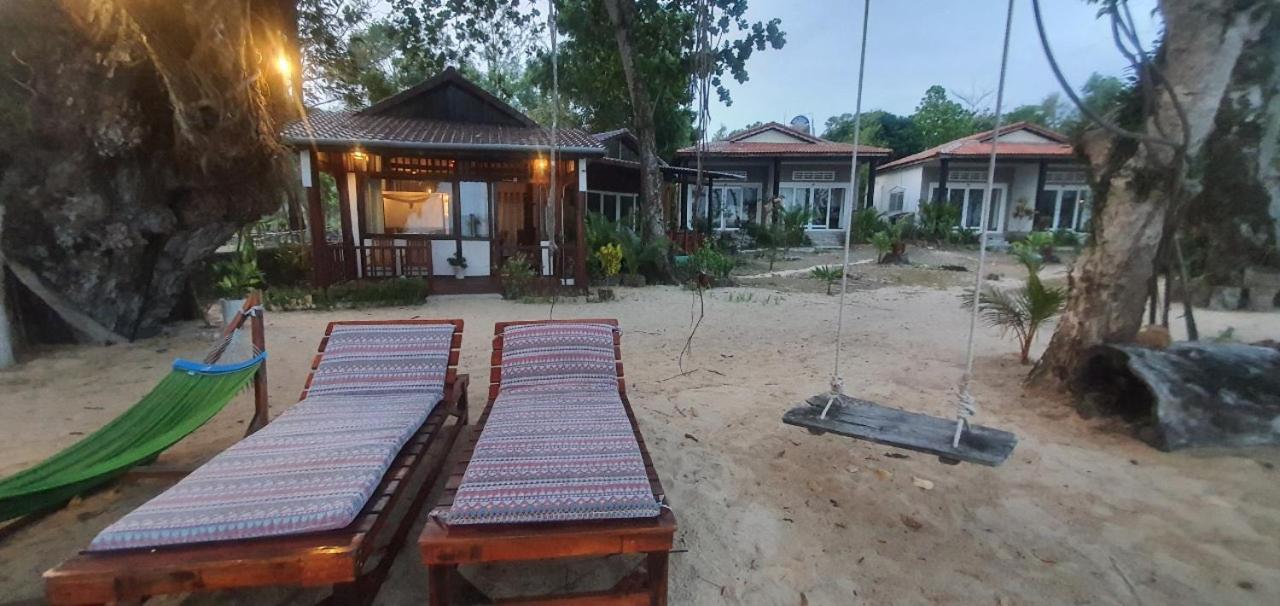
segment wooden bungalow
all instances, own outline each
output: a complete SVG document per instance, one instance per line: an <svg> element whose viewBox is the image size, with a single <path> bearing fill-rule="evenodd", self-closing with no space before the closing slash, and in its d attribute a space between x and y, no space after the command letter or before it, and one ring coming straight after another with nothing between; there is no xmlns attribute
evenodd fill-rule
<svg viewBox="0 0 1280 606"><path fill-rule="evenodd" d="M551 131L448 68L437 76L357 112L310 109L307 119L287 124L283 139L298 151L302 181L308 200L315 284L324 286L349 279L415 277L431 279L433 292L497 292L502 288L497 275L505 260L522 254L545 283L583 289L587 283L584 226L589 159L605 156L605 145L588 133L573 128L558 131L559 163L551 165ZM322 174L330 176L337 193L341 230L337 241L331 241L325 229ZM553 170L560 201L549 205ZM449 258L466 259L459 279Z"/></svg>

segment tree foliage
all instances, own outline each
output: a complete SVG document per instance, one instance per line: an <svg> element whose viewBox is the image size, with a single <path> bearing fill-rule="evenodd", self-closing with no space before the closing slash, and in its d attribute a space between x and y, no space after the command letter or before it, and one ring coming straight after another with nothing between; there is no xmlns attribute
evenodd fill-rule
<svg viewBox="0 0 1280 606"><path fill-rule="evenodd" d="M310 104L338 101L349 107L362 107L422 81L452 64L503 99L513 100L530 89L523 70L546 29L534 0L389 0L384 15L378 15L373 0L299 0L299 36L306 68L304 87Z"/></svg>
<svg viewBox="0 0 1280 606"><path fill-rule="evenodd" d="M976 129L974 115L960 103L950 98L945 88L939 85L933 85L927 90L911 118L921 137L921 143L924 148L930 148L973 133Z"/></svg>
<svg viewBox="0 0 1280 606"><path fill-rule="evenodd" d="M862 144L890 148L896 156L909 155L924 150L923 141L913 118L900 116L880 109L863 113L860 140ZM851 112L827 118L822 138L840 142L853 142L854 116Z"/></svg>
<svg viewBox="0 0 1280 606"><path fill-rule="evenodd" d="M633 25L638 69L653 101L658 154L666 156L692 140L693 102L691 79L695 72L696 0L639 0L635 2L638 21ZM560 0L558 26L566 38L559 49L561 93L580 111L586 124L595 131L632 125L633 112L613 30L603 25L609 22L602 0ZM731 105L730 79L741 84L748 80L747 62L755 52L782 48L786 41L780 19L752 22L746 18L747 0L711 0L716 16L708 33L712 42L711 83L721 101ZM544 55L537 66L537 77L544 87L550 82L549 59Z"/></svg>

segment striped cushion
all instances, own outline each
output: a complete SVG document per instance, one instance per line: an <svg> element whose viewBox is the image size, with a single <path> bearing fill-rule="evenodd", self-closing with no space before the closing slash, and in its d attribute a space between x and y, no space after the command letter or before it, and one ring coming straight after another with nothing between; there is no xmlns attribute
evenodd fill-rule
<svg viewBox="0 0 1280 606"><path fill-rule="evenodd" d="M443 384L448 363L448 352L454 329L452 324L426 324L410 325L378 324L374 325L336 325L332 330L321 361L315 370L308 396L377 396L416 392ZM423 354L444 351L445 356Z"/></svg>
<svg viewBox="0 0 1280 606"><path fill-rule="evenodd" d="M440 515L450 524L458 525L655 517L661 509L652 492L633 428L618 392L613 350L613 328L596 325L544 325L533 327L510 327L504 332L503 387L490 412L451 508ZM526 369L539 365L554 366L561 363L545 361L546 354L529 354L551 340L559 342L555 356L563 361L576 385L553 387L554 373L544 370L519 376L538 377L510 390L507 385L510 337L527 329L553 327L555 331L534 331L537 337L520 344L512 357ZM593 385L582 371L586 366L603 376L605 367L594 362L607 342L608 373ZM567 340L576 340L581 344L565 346ZM531 358L544 357L536 364Z"/></svg>
<svg viewBox="0 0 1280 606"><path fill-rule="evenodd" d="M502 383L504 391L551 386L557 389L568 387L609 391L616 391L617 374L614 346L615 327L602 324L531 324L505 327L502 361Z"/></svg>
<svg viewBox="0 0 1280 606"><path fill-rule="evenodd" d="M339 326L335 329L318 368L328 368L327 385L343 387L317 395L314 385L309 395L258 432L222 452L169 489L108 527L91 542L89 551L98 551L253 538L338 529L350 524L364 506L407 440L416 432L443 396L444 372L447 365L453 326L415 325ZM360 390L359 372L343 372L352 368L377 369L368 376L397 377L393 382L370 382L368 391ZM420 348L410 352L403 345L407 340L420 344ZM391 393L387 383L412 384ZM400 327L413 334L408 340L395 333ZM339 368L329 359L337 352Z"/></svg>

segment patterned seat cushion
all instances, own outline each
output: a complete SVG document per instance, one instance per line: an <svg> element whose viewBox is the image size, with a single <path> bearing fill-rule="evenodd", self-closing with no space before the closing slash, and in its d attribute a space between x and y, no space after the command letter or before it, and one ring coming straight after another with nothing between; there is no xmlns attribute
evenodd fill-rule
<svg viewBox="0 0 1280 606"><path fill-rule="evenodd" d="M661 504L654 498L633 428L618 392L612 326L558 324L512 327L504 330L503 388L494 403L450 510L440 513L446 523L458 525L657 517ZM508 362L514 362L517 387L508 388ZM570 379L558 382L554 371L563 368ZM600 361L607 350L607 364ZM515 335L516 348L510 348Z"/></svg>
<svg viewBox="0 0 1280 606"><path fill-rule="evenodd" d="M443 385L448 363L448 353L454 329L452 324L379 324L375 325L336 325L332 330L321 361L315 370L307 396L392 396L408 392L412 393ZM427 353L445 352L444 357Z"/></svg>
<svg viewBox="0 0 1280 606"><path fill-rule="evenodd" d="M427 325L432 331L421 331L422 325L400 325L416 335L407 340L396 334L396 325L378 325L372 332L339 325L335 329L318 368L330 369L323 384L340 387L317 394L314 385L308 396L260 430L219 454L172 487L108 527L91 542L89 551L97 551L265 537L344 528L355 519L408 439L416 432L442 397L453 325ZM369 391L360 390L355 369L374 370L369 376L396 377L390 381L371 381ZM416 343L419 349L408 351L406 341ZM328 358L337 352L338 367Z"/></svg>
<svg viewBox="0 0 1280 606"><path fill-rule="evenodd" d="M502 385L504 392L547 387L557 390L571 387L575 389L617 391L617 376L614 346L615 327L602 324L534 324L509 326L503 330Z"/></svg>

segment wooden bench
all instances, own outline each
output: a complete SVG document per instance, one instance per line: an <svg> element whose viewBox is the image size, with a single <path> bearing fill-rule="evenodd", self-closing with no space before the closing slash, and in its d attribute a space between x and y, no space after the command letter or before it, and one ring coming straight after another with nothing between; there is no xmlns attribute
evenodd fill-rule
<svg viewBox="0 0 1280 606"><path fill-rule="evenodd" d="M285 585L302 587L333 586L332 602L366 604L373 600L407 534L418 517L432 485L441 473L446 459L467 419L467 390L470 378L457 372L463 325L461 319L330 322L313 362L301 398L305 397L335 325L406 324L454 324L443 398L401 450L365 506L350 525L339 530L265 538L107 552L83 552L44 574L47 600L52 604L100 604L143 600L154 595Z"/></svg>
<svg viewBox="0 0 1280 606"><path fill-rule="evenodd" d="M428 521L419 539L419 547L429 575L430 605L435 606L450 604L458 594L484 595L457 572L458 565L624 554L646 554L644 572L636 570L606 591L552 596L543 596L505 600L500 603L608 605L639 604L666 605L668 589L668 556L673 544L676 522L671 510L665 507L657 518L541 523L447 526L433 519ZM451 505L473 454L476 443L501 388L501 373L504 329L508 326L551 322L605 324L617 327L617 321L592 319L532 322L505 322L496 324L487 403L447 484L439 506L447 507ZM632 426L655 498L665 502L665 494L626 394L619 335L615 332L614 348L618 379L618 391Z"/></svg>

